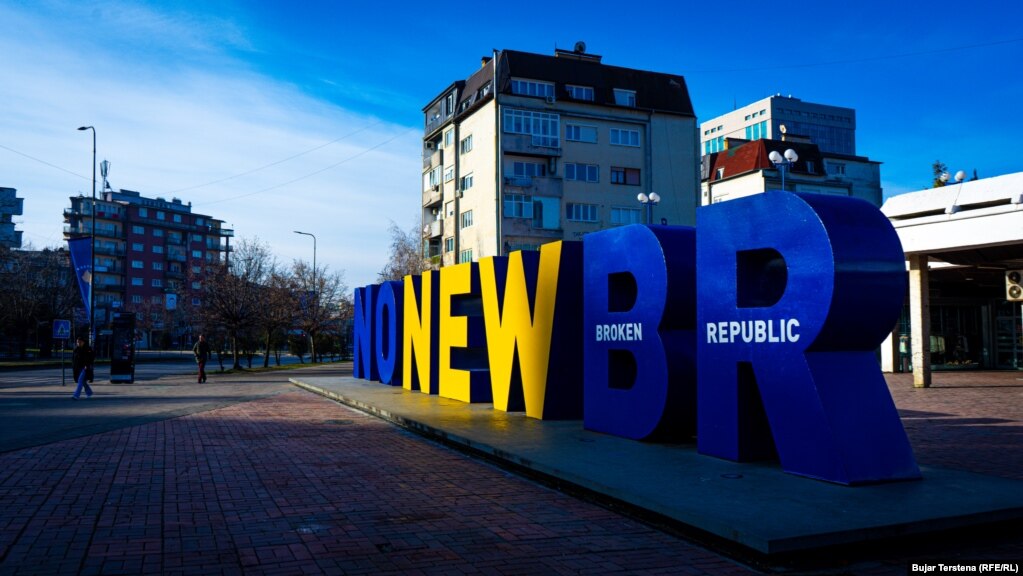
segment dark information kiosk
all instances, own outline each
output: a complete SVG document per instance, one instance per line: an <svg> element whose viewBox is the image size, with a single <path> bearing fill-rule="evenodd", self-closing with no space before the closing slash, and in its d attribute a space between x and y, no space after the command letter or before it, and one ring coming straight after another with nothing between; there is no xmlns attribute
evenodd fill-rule
<svg viewBox="0 0 1023 576"><path fill-rule="evenodd" d="M135 314L122 312L116 315L112 322L111 358L110 369L110 381L132 383L134 379L135 359Z"/></svg>

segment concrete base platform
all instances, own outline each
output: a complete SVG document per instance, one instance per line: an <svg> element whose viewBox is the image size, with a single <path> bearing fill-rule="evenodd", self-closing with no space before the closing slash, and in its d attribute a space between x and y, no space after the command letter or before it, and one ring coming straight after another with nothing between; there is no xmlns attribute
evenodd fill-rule
<svg viewBox="0 0 1023 576"><path fill-rule="evenodd" d="M642 443L584 430L581 421L548 422L494 410L490 404L469 404L353 378L292 378L294 384L424 434L476 450L540 474L592 491L767 555L801 552L1014 520L1023 519L1023 482L938 468L922 468L924 480L869 486L847 487L786 474L777 465L739 464L697 454L695 446Z"/></svg>

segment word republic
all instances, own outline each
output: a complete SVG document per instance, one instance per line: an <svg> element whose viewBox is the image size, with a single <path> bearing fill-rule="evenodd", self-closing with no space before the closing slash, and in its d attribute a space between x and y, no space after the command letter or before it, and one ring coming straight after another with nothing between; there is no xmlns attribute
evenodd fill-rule
<svg viewBox="0 0 1023 576"><path fill-rule="evenodd" d="M580 242L553 242L536 251L518 252L355 289L355 376L466 402L492 403L495 410L520 411L536 419L582 419L584 428L638 440L683 440L695 434L699 453L740 462L777 457L786 472L846 484L919 478L919 470L873 352L899 318L906 285L903 251L892 226L876 207L857 199L774 191L698 209L696 228L632 225L589 234Z"/></svg>

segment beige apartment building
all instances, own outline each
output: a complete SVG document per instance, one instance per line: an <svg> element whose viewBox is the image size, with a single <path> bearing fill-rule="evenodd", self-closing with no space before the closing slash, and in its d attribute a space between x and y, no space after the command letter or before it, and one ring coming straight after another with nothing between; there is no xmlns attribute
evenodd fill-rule
<svg viewBox="0 0 1023 576"><path fill-rule="evenodd" d="M436 265L447 265L536 247L551 240L579 240L587 233L619 225L649 222L693 226L699 199L700 174L698 125L685 82L682 76L609 66L579 43L574 51L556 50L554 56L504 50L482 59L481 67L465 80L451 83L424 108L425 118L422 191L424 254Z"/></svg>

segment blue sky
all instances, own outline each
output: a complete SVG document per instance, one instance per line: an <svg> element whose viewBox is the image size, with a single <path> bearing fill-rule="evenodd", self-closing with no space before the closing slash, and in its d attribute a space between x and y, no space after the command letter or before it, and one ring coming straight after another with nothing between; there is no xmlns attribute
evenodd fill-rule
<svg viewBox="0 0 1023 576"><path fill-rule="evenodd" d="M701 121L774 93L857 109L857 152L880 162L886 196L926 187L933 160L985 177L1023 170L1015 140L1023 133L1023 4L1009 0L968 4L937 1L914 7L895 2L817 3L596 2L436 3L410 2L0 2L0 186L14 187L25 200L25 215L17 219L27 241L38 247L61 245L62 213L71 195L91 192L91 135L74 130L82 124L96 126L98 158L111 161L111 185L192 203L195 211L222 218L243 238L257 238L270 244L283 262L311 258L310 238L292 234L297 228L318 235L318 263L346 273L350 286L373 282L386 257L390 222L410 228L419 214L421 108L450 82L467 77L492 50L506 48L549 54L583 40L609 64L684 75Z"/></svg>

